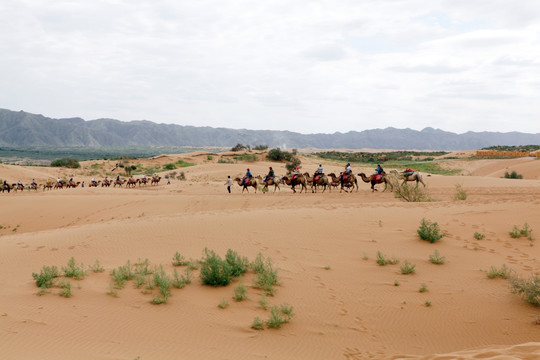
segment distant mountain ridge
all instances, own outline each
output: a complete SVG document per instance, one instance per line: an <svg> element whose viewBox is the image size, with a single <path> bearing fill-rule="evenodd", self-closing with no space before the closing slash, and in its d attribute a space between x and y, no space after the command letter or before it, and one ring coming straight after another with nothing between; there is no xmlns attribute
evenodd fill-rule
<svg viewBox="0 0 540 360"><path fill-rule="evenodd" d="M25 112L0 109L0 146L7 147L47 146L66 147L179 146L201 147L210 146L231 147L239 143L250 145L267 145L271 147L292 148L359 149L363 148L384 149L453 150L476 149L498 145L519 145L540 144L540 134L534 134L515 132L502 133L498 132L470 132L458 134L428 127L422 130L388 128L328 134L303 134L287 131L254 130L202 127L160 124L144 120L125 122L112 119L101 119L86 121L80 118L53 119L40 115Z"/></svg>

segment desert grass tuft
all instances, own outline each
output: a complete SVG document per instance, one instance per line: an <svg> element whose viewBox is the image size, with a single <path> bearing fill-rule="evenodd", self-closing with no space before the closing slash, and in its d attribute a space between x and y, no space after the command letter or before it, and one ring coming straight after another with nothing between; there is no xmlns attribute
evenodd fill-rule
<svg viewBox="0 0 540 360"><path fill-rule="evenodd" d="M176 268L174 271L172 282L172 286L179 289L184 288L187 284L191 284L192 280L192 274L188 267L186 269L183 275L179 275Z"/></svg>
<svg viewBox="0 0 540 360"><path fill-rule="evenodd" d="M226 299L224 297L218 305L219 308L224 309L228 307L229 305L229 301Z"/></svg>
<svg viewBox="0 0 540 360"><path fill-rule="evenodd" d="M250 264L248 258L244 256L240 256L237 252L233 250L229 248L225 256L225 260L230 267L231 275L233 277L238 277L242 275L248 271Z"/></svg>
<svg viewBox="0 0 540 360"><path fill-rule="evenodd" d="M429 259L431 263L436 264L444 264L445 260L445 257L440 255L440 254L437 249L436 251L435 249L434 253L429 255Z"/></svg>
<svg viewBox="0 0 540 360"><path fill-rule="evenodd" d="M420 288L419 287L419 292L421 292L422 293L427 291L428 289L427 290L427 285L424 283L423 282Z"/></svg>
<svg viewBox="0 0 540 360"><path fill-rule="evenodd" d="M58 285L61 289L59 293L60 296L66 297L68 298L72 296L71 289L71 282L67 280L63 279L64 280L60 281Z"/></svg>
<svg viewBox="0 0 540 360"><path fill-rule="evenodd" d="M259 317L255 317L255 318L251 327L252 328L256 330L264 330L264 323Z"/></svg>
<svg viewBox="0 0 540 360"><path fill-rule="evenodd" d="M529 226L526 222L522 227L520 230L516 225L514 225L513 230L509 233L512 238L516 238L525 237L532 241L533 240L532 235L532 230Z"/></svg>
<svg viewBox="0 0 540 360"><path fill-rule="evenodd" d="M400 268L402 274L410 274L415 273L415 264L411 264L408 260L405 260L403 264Z"/></svg>
<svg viewBox="0 0 540 360"><path fill-rule="evenodd" d="M251 264L251 268L255 271L256 275L254 282L254 287L261 289L267 294L274 297L274 287L279 285L278 276L278 270L274 268L272 262L270 258L264 259L264 257L259 253L254 262Z"/></svg>
<svg viewBox="0 0 540 360"><path fill-rule="evenodd" d="M417 186L406 184L401 185L397 184L397 186L394 186L394 196L408 202L430 202L435 201L430 196L426 190Z"/></svg>
<svg viewBox="0 0 540 360"><path fill-rule="evenodd" d="M477 240L481 240L485 238L485 234L479 233L480 232L476 232L473 234L473 238Z"/></svg>
<svg viewBox="0 0 540 360"><path fill-rule="evenodd" d="M189 264L191 262L188 260L186 260L184 256L183 256L177 251L173 257L173 258L172 262L173 266L185 266Z"/></svg>
<svg viewBox="0 0 540 360"><path fill-rule="evenodd" d="M94 264L94 265L89 266L89 269L95 273L97 273L104 272L105 270L101 264L100 264L99 260L96 260Z"/></svg>
<svg viewBox="0 0 540 360"><path fill-rule="evenodd" d="M115 282L115 287L119 289L124 287L127 281L131 280L133 279L135 274L132 270L132 267L130 261L128 260L126 264L126 265L118 267L118 268L112 270L111 274L113 278L114 284Z"/></svg>
<svg viewBox="0 0 540 360"><path fill-rule="evenodd" d="M500 278L507 279L512 274L512 270L508 268L505 264L503 264L500 269L495 268L497 267L491 266L487 273L488 278L492 279L498 277L502 277Z"/></svg>
<svg viewBox="0 0 540 360"><path fill-rule="evenodd" d="M379 250L377 253L377 257L376 261L380 266L384 266L388 264L395 264L399 263L399 260L396 258L386 258Z"/></svg>
<svg viewBox="0 0 540 360"><path fill-rule="evenodd" d="M282 324L289 322L293 315L293 307L287 304L288 303L284 303L279 306L276 305L271 308L270 317L266 324L270 328L281 328Z"/></svg>
<svg viewBox="0 0 540 360"><path fill-rule="evenodd" d="M265 310L269 309L268 308L268 301L266 295L263 293L259 299L258 303L260 304L261 308L263 308Z"/></svg>
<svg viewBox="0 0 540 360"><path fill-rule="evenodd" d="M243 301L243 300L247 299L247 291L246 287L242 284L240 284L235 288L234 289L234 294L233 299L237 302Z"/></svg>

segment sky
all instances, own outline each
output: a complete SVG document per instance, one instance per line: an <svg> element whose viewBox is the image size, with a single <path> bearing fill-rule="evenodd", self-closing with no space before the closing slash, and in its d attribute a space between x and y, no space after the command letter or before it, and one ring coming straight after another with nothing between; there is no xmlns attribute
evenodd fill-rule
<svg viewBox="0 0 540 360"><path fill-rule="evenodd" d="M540 133L540 0L273 0L269 1L219 0L79 1L1 0L0 8L0 108L25 111L55 118L80 117L86 120L109 118L125 121L146 120L159 123L261 130L285 130L303 133L333 133L392 127L418 129L431 127L453 132L484 131Z"/></svg>

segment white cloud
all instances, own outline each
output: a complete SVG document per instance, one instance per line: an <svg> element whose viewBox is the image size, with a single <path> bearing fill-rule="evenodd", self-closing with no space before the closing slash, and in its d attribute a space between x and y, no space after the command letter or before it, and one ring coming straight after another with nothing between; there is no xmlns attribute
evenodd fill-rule
<svg viewBox="0 0 540 360"><path fill-rule="evenodd" d="M218 127L291 130L305 133L359 130L388 127L420 129L427 126L458 132L487 130L540 132L535 101L540 96L539 35L540 2L524 0L517 5L506 0L362 1L289 1L257 2L241 0L221 1L71 1L5 0L0 3L0 77L0 107L39 113L52 117L115 118L122 120L143 119L159 122Z"/></svg>

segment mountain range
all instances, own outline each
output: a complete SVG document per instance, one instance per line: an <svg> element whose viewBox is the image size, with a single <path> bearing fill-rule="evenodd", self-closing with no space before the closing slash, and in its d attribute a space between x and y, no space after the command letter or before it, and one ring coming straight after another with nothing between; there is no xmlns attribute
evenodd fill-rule
<svg viewBox="0 0 540 360"><path fill-rule="evenodd" d="M409 129L390 128L327 134L303 134L287 131L255 130L185 126L168 124L158 124L150 121L142 120L125 122L112 119L99 119L87 121L81 118L71 118L55 119L22 111L15 111L0 109L0 146L7 147L51 146L56 147L113 147L136 146L177 146L200 147L210 146L231 147L237 144L255 145L267 145L271 148L277 147L284 148L359 149L363 148L384 149L451 150L479 149L485 147L499 145L521 145L540 144L540 133L533 134L517 132L470 132L458 134L428 127L420 131Z"/></svg>

